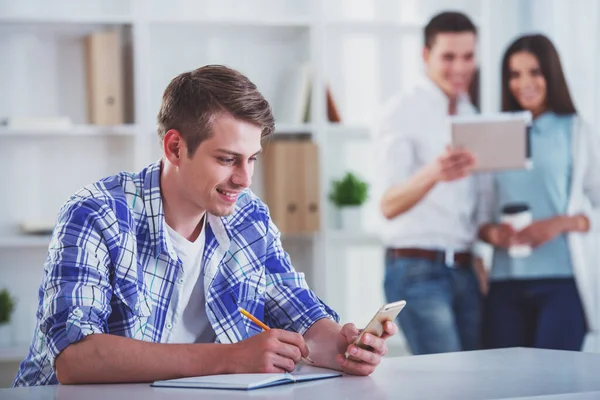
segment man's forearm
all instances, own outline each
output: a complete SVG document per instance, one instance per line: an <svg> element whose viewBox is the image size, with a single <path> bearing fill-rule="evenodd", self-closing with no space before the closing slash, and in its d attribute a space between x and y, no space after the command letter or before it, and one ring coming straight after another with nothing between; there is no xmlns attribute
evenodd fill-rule
<svg viewBox="0 0 600 400"><path fill-rule="evenodd" d="M383 214L387 219L392 219L403 213L407 212L424 198L435 185L437 180L430 166L426 166L417 172L407 181L400 185L395 186L389 189L384 195L380 203L380 207Z"/></svg>
<svg viewBox="0 0 600 400"><path fill-rule="evenodd" d="M338 347L338 341L340 336L341 326L335 322L329 319L321 319L312 325L310 329L304 334L304 338L309 348L309 357L319 366L332 369L340 370L340 366L336 361L336 356L341 353Z"/></svg>
<svg viewBox="0 0 600 400"><path fill-rule="evenodd" d="M55 364L57 378L61 384L147 382L191 376L227 373L232 361L226 355L231 345L219 344L166 344L146 342L108 334L96 334L88 336L81 341L68 346L58 355Z"/></svg>
<svg viewBox="0 0 600 400"><path fill-rule="evenodd" d="M478 235L479 239L489 244L493 244L491 239L490 236L490 231L495 225L492 223L488 223L481 226L478 231Z"/></svg>

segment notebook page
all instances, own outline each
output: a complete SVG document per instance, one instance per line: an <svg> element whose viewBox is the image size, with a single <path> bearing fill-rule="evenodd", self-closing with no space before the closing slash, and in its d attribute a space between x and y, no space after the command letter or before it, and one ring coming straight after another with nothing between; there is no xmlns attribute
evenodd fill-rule
<svg viewBox="0 0 600 400"><path fill-rule="evenodd" d="M299 363L291 374L296 382L300 382L300 381L320 379L332 377L342 376L341 372L329 369L318 367L313 366L302 363Z"/></svg>
<svg viewBox="0 0 600 400"><path fill-rule="evenodd" d="M235 389L246 389L268 385L278 382L284 383L294 381L286 374L275 373L277 374L229 374L184 378L162 381L155 381L153 386L180 387L195 388L212 388Z"/></svg>

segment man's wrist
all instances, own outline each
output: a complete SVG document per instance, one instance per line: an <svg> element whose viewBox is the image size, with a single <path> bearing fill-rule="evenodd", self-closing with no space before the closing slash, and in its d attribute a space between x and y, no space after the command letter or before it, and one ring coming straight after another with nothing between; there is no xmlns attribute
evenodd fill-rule
<svg viewBox="0 0 600 400"><path fill-rule="evenodd" d="M427 185L428 186L432 186L436 184L441 181L441 175L439 171L439 169L436 163L436 162L428 164L427 164L423 170L423 176Z"/></svg>
<svg viewBox="0 0 600 400"><path fill-rule="evenodd" d="M215 344L215 355L214 359L215 369L215 374L222 374L239 373L236 365L236 361L238 358L236 351L240 346L239 341L238 343L228 344Z"/></svg>
<svg viewBox="0 0 600 400"><path fill-rule="evenodd" d="M480 230L479 237L485 242L490 244L494 244L494 241L492 237L492 233L494 229L495 225L491 224L487 224L480 228Z"/></svg>
<svg viewBox="0 0 600 400"><path fill-rule="evenodd" d="M234 353L233 355L235 344L219 344L208 343L204 344L188 344L187 352L191 356L185 358L187 362L182 362L182 376L188 376L215 375L222 374L235 373L235 362L230 361L236 359Z"/></svg>

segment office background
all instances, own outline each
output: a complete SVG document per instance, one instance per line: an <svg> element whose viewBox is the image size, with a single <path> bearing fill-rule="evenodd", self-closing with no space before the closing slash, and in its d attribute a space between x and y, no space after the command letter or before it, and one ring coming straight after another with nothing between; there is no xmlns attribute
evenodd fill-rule
<svg viewBox="0 0 600 400"><path fill-rule="evenodd" d="M277 122L276 139L308 148L297 161L306 165L306 172L287 168L274 155L259 163L252 189L279 208L285 246L298 270L305 272L316 293L338 311L344 320L363 325L383 302L383 250L377 238L377 199L371 196L361 208L358 226L347 225L339 209L328 200L333 181L351 171L368 183L373 174L368 130L381 102L396 91L409 87L422 72L421 49L423 24L437 12L451 9L466 12L479 28L480 105L483 112L499 111L500 59L509 41L522 33L543 32L550 36L558 47L576 105L583 117L598 128L600 121L600 0L247 0L53 0L0 0L0 142L0 289L7 288L17 301L10 323L0 329L0 386L11 382L17 364L25 355L34 328L38 288L50 236L43 232L51 225L61 204L77 189L103 176L123 170L136 171L161 156L154 125L162 93L171 78L184 71L211 63L226 64L248 75L273 105ZM122 112L113 119L100 115L92 118L87 108L103 99L90 75L120 83L114 94ZM102 65L92 59L86 39L102 32L117 32L112 46L92 45L101 55L117 48L115 63ZM303 199L298 205L312 222L304 225L286 214L291 192ZM296 185L277 191L268 183L282 180L265 172L273 168L295 176ZM401 336L391 342L393 354L406 354ZM270 154L285 154L286 148L276 141ZM115 70L118 77L97 70Z"/></svg>

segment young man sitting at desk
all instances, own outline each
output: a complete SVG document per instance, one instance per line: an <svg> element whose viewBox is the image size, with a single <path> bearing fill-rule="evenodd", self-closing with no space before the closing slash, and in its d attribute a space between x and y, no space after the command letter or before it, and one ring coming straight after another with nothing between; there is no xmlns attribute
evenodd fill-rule
<svg viewBox="0 0 600 400"><path fill-rule="evenodd" d="M323 304L308 287L302 274L296 272L281 244L278 230L270 219L268 209L249 189L262 138L273 133L274 123L271 108L252 82L236 71L220 66L207 66L175 77L165 90L158 118L158 130L165 156L136 174L122 173L102 179L78 192L61 208L50 245L39 295L37 324L29 354L21 364L14 386L55 384L137 382L216 374L292 371L301 359L308 356L318 365L362 376L372 373L387 350L385 338L397 332L396 326L389 321L383 338L366 335L367 351L350 344L359 333L354 324L339 325L336 313ZM245 309L273 329L266 331L240 313L239 308Z"/></svg>

